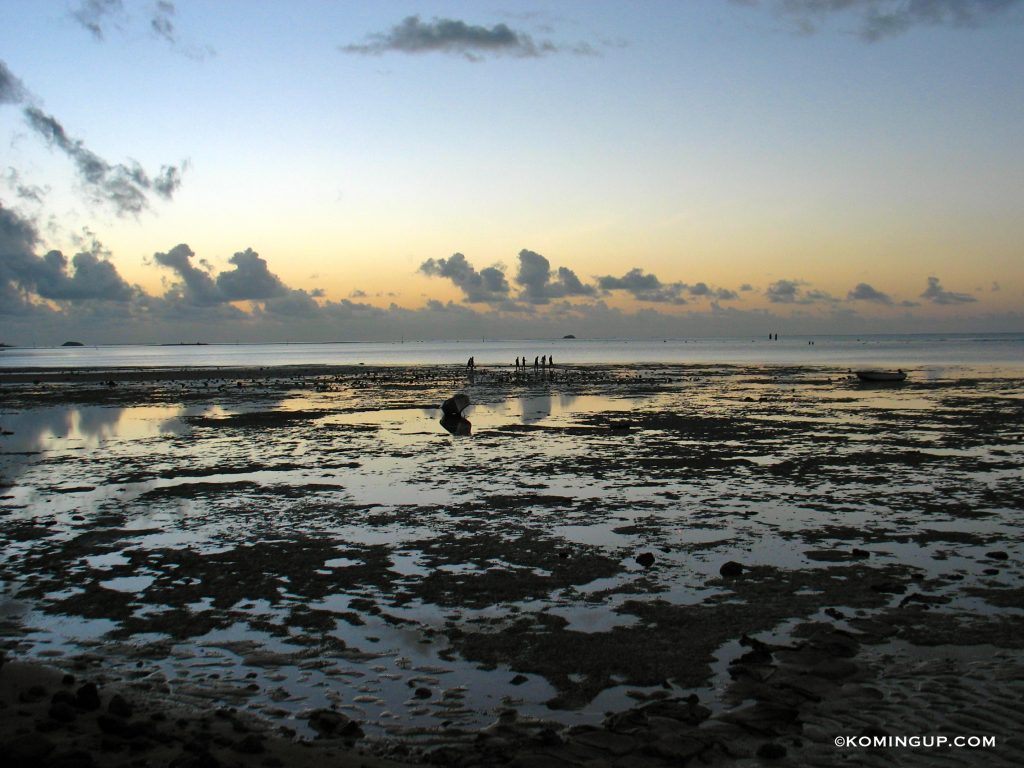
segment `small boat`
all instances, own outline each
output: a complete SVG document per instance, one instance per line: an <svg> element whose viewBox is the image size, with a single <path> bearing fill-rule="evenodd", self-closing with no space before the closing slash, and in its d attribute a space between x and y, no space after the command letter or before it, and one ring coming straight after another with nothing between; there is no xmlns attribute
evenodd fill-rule
<svg viewBox="0 0 1024 768"><path fill-rule="evenodd" d="M900 370L893 371L889 370L862 370L855 372L857 377L862 381L867 382L900 382L905 380L907 375L904 371Z"/></svg>

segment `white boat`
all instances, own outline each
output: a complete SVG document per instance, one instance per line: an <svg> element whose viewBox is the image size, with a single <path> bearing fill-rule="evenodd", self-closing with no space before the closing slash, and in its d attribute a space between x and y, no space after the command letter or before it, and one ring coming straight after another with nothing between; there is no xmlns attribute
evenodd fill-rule
<svg viewBox="0 0 1024 768"><path fill-rule="evenodd" d="M855 372L857 377L862 381L867 382L897 382L904 381L908 375L904 371L900 370L893 371L889 370L862 370Z"/></svg>

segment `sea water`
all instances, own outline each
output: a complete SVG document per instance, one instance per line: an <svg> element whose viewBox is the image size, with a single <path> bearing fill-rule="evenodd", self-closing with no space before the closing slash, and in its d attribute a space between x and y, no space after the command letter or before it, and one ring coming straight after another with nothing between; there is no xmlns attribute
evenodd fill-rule
<svg viewBox="0 0 1024 768"><path fill-rule="evenodd" d="M0 350L0 368L228 367L264 367L288 365L432 365L465 364L470 357L480 366L512 366L517 357L532 365L534 358L546 354L558 364L712 363L737 364L909 367L952 367L1024 370L1024 333L999 334L939 334L784 337L774 341L764 337L711 338L462 340L312 343L80 346L48 348L7 348Z"/></svg>

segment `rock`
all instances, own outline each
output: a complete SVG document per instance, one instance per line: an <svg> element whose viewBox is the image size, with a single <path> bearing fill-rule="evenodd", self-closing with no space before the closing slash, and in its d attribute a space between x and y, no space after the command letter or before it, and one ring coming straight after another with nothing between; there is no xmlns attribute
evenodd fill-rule
<svg viewBox="0 0 1024 768"><path fill-rule="evenodd" d="M358 723L337 711L326 709L318 709L309 714L308 723L321 737L328 738L338 737L359 738L364 734Z"/></svg>
<svg viewBox="0 0 1024 768"><path fill-rule="evenodd" d="M1004 551L992 551L988 552L986 556L991 559L1000 560L1008 560L1008 554Z"/></svg>
<svg viewBox="0 0 1024 768"><path fill-rule="evenodd" d="M72 686L75 684L76 680L75 676L72 674L65 674L62 678L62 684L66 686Z"/></svg>
<svg viewBox="0 0 1024 768"><path fill-rule="evenodd" d="M639 747L640 742L628 735L595 728L591 729L584 726L578 730L574 729L570 731L570 742L574 742L618 756L622 756L635 750Z"/></svg>
<svg viewBox="0 0 1024 768"><path fill-rule="evenodd" d="M14 738L4 743L2 751L6 761L15 766L35 766L55 749L55 744L47 737L38 733L28 733Z"/></svg>
<svg viewBox="0 0 1024 768"><path fill-rule="evenodd" d="M858 668L856 664L844 659L832 659L815 664L810 671L812 675L823 678L827 680L840 680L854 675L858 672Z"/></svg>
<svg viewBox="0 0 1024 768"><path fill-rule="evenodd" d="M770 760L777 760L785 757L787 753L786 747L773 742L766 742L759 747L756 754L759 758Z"/></svg>
<svg viewBox="0 0 1024 768"><path fill-rule="evenodd" d="M643 552L634 559L638 564L645 568L650 568L655 563L655 556L649 552Z"/></svg>
<svg viewBox="0 0 1024 768"><path fill-rule="evenodd" d="M33 685L19 694L19 702L24 703L35 703L40 701L46 697L47 693L46 689L42 686L38 685Z"/></svg>
<svg viewBox="0 0 1024 768"><path fill-rule="evenodd" d="M871 552L863 549L858 548L854 548L851 550L851 554L853 557L862 559L871 557Z"/></svg>
<svg viewBox="0 0 1024 768"><path fill-rule="evenodd" d="M124 697L119 694L115 694L109 701L107 711L112 715L126 719L131 717L133 713L133 707Z"/></svg>
<svg viewBox="0 0 1024 768"><path fill-rule="evenodd" d="M414 692L414 697L418 699L427 699L431 697L431 692L428 688L424 687L417 687Z"/></svg>
<svg viewBox="0 0 1024 768"><path fill-rule="evenodd" d="M528 677L521 674L517 674L510 680L510 684L517 686L522 684L528 681Z"/></svg>
<svg viewBox="0 0 1024 768"><path fill-rule="evenodd" d="M242 754L262 754L265 750L262 738L254 734L249 734L236 742L231 746L232 750Z"/></svg>
<svg viewBox="0 0 1024 768"><path fill-rule="evenodd" d="M77 712L74 706L65 701L58 701L51 704L49 711L49 717L56 721L63 723L69 723L74 721L77 716Z"/></svg>
<svg viewBox="0 0 1024 768"><path fill-rule="evenodd" d="M733 561L729 561L722 565L719 572L722 577L730 578L738 576L742 574L744 570L744 566L737 562Z"/></svg>
<svg viewBox="0 0 1024 768"><path fill-rule="evenodd" d="M100 709L101 702L97 686L90 682L81 686L76 693L76 705L79 709L89 711Z"/></svg>

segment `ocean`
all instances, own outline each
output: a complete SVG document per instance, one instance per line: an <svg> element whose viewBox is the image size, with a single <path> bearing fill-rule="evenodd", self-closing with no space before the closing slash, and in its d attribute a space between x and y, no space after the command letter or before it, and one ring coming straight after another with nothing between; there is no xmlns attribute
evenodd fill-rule
<svg viewBox="0 0 1024 768"><path fill-rule="evenodd" d="M477 366L512 366L517 356L531 363L536 355L552 356L556 364L722 363L729 364L802 365L917 368L940 367L999 369L1011 372L1024 370L1024 333L999 334L938 334L787 337L776 341L760 338L590 339L493 340L179 345L124 345L39 348L10 347L0 351L0 368L236 367L264 367L290 365L433 365L464 364L472 355Z"/></svg>

